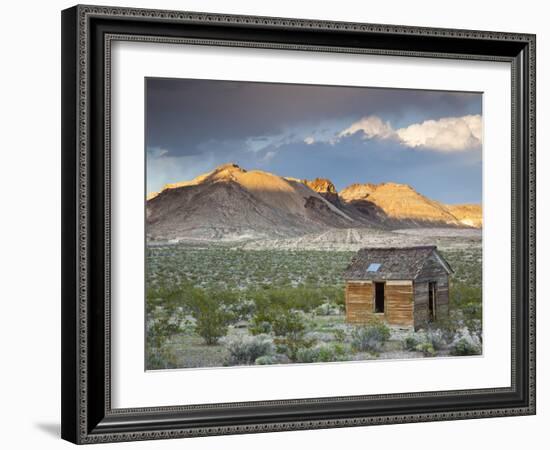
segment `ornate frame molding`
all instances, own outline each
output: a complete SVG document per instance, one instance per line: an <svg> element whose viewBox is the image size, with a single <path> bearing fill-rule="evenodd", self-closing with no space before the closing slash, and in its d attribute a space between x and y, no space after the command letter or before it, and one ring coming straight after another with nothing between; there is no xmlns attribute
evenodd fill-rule
<svg viewBox="0 0 550 450"><path fill-rule="evenodd" d="M64 206L63 295L63 377L72 381L63 387L62 435L75 443L90 443L339 427L535 414L535 35L523 34L294 19L90 6L77 6L63 12L63 125L63 202ZM110 85L111 43L116 40L246 47L459 59L472 59L509 62L512 66L512 150L513 156L512 267L513 331L512 354L512 386L508 388L312 399L113 410L110 401ZM524 390L517 400L504 407L488 403L486 407L387 414L347 415L332 418L210 425L169 426L167 420L175 415L189 411L244 407L287 407L361 400L365 402L396 399L409 402L428 397L456 397L471 400L478 396L517 394L520 387ZM96 32L91 28L102 20L111 21L122 29L129 20L145 29L154 21L173 28L189 25L210 30L240 27L253 36L256 31L269 30L271 36L282 36L286 33L316 30L335 34L343 39L352 33L367 38L374 35L378 46L344 46L327 43L280 42L258 39L251 40L230 38L154 36L132 32L113 32L106 27ZM104 71L102 102L104 122L96 139L92 130L98 128L90 111L97 96L97 76ZM90 367L96 367L98 360L90 358L90 352L103 342L103 384L90 379ZM426 38L429 42L456 41L462 44L459 52L443 52L434 44L430 48L415 49L418 38ZM95 280L102 274L102 324L90 318L98 309L91 291L97 294ZM92 153L100 141L103 147L101 165L102 180L97 179L97 167L89 162L97 156ZM408 48L384 48L383 39L397 36ZM498 42L497 50L489 54L476 51L483 42ZM102 386L102 407L90 401L90 395L97 392L97 384ZM91 242L91 233L97 235L98 221L102 221L103 239ZM102 244L101 265L93 254L97 244ZM520 350L517 336L526 340ZM528 294L516 299L517 291ZM523 317L516 316L523 306Z"/></svg>

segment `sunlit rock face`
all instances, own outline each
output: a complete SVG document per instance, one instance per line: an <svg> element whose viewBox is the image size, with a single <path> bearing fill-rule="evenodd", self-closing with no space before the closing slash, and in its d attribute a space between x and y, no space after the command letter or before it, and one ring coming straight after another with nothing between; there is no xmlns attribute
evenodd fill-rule
<svg viewBox="0 0 550 450"><path fill-rule="evenodd" d="M482 228L483 222L482 207L478 204L457 204L455 205L447 205L447 207L452 214L466 226L470 226L476 228Z"/></svg>
<svg viewBox="0 0 550 450"><path fill-rule="evenodd" d="M217 167L212 171L190 180L165 185L160 192L148 194L146 211L147 237L152 240L236 241L241 240L291 238L334 230L361 229L374 231L401 228L435 226L467 228L481 226L481 207L477 205L447 205L428 199L407 185L393 183L371 184L353 184L338 193L333 183L325 178L306 180L287 178L259 170L245 170L232 162Z"/></svg>
<svg viewBox="0 0 550 450"><path fill-rule="evenodd" d="M338 207L342 207L338 193L333 183L329 180L325 178L316 178L313 180L304 180L304 184L305 184L311 189L319 194L334 205Z"/></svg>
<svg viewBox="0 0 550 450"><path fill-rule="evenodd" d="M426 197L418 193L409 185L393 183L382 183L377 185L373 184L353 184L340 192L340 198L345 202L356 206L365 212L378 215L381 221L393 223L398 227L398 222L403 222L403 225L426 225L435 224L440 225L481 227L481 205L472 205L471 209L464 205L446 205Z"/></svg>

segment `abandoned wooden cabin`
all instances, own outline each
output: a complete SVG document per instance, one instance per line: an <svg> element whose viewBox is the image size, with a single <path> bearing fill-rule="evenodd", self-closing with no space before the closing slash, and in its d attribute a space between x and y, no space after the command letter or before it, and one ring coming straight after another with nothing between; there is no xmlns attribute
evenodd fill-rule
<svg viewBox="0 0 550 450"><path fill-rule="evenodd" d="M421 328L431 321L448 314L449 306L449 276L453 271L449 264L438 251L436 246L418 246L402 248L364 248L358 251L344 273L345 289L346 321L353 324L365 324L375 318L383 319L388 325L404 328Z"/></svg>

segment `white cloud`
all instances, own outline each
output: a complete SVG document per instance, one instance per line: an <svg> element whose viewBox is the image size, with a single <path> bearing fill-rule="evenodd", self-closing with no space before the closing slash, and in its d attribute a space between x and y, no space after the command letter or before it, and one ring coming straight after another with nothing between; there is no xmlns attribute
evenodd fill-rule
<svg viewBox="0 0 550 450"><path fill-rule="evenodd" d="M338 137L343 137L352 135L360 131L364 134L364 137L369 139L374 138L388 139L394 136L394 131L389 123L390 122L385 122L377 116L367 116L352 124L351 126L339 133Z"/></svg>
<svg viewBox="0 0 550 450"><path fill-rule="evenodd" d="M429 148L442 151L458 151L480 147L482 140L482 127L480 115L468 115L470 116L444 118L437 120L431 120L425 121L419 124L414 124L396 131L400 141L406 146L414 148L420 147Z"/></svg>
<svg viewBox="0 0 550 450"><path fill-rule="evenodd" d="M308 136L304 139L304 143L308 144L306 145L311 145L315 143L315 138L312 136Z"/></svg>
<svg viewBox="0 0 550 450"><path fill-rule="evenodd" d="M367 116L354 123L346 129L339 133L339 137L345 137L360 132L364 139L393 139L410 148L430 149L440 151L461 151L480 147L482 142L482 123L480 115L466 115L468 116L442 118L438 120L429 120L395 130L390 124L375 116Z"/></svg>

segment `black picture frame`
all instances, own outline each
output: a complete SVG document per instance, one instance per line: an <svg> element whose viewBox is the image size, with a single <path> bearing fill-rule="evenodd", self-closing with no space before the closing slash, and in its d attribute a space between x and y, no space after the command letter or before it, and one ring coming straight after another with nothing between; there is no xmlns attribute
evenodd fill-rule
<svg viewBox="0 0 550 450"><path fill-rule="evenodd" d="M62 438L78 444L90 443L353 426L535 414L535 35L524 34L262 17L227 15L79 5L62 11ZM329 52L338 52L510 62L512 70L512 174L512 237L512 360L511 387L502 388L286 400L223 404L121 409L111 409L110 390L110 152L109 104L110 96L110 43L114 40L127 40L253 47Z"/></svg>

